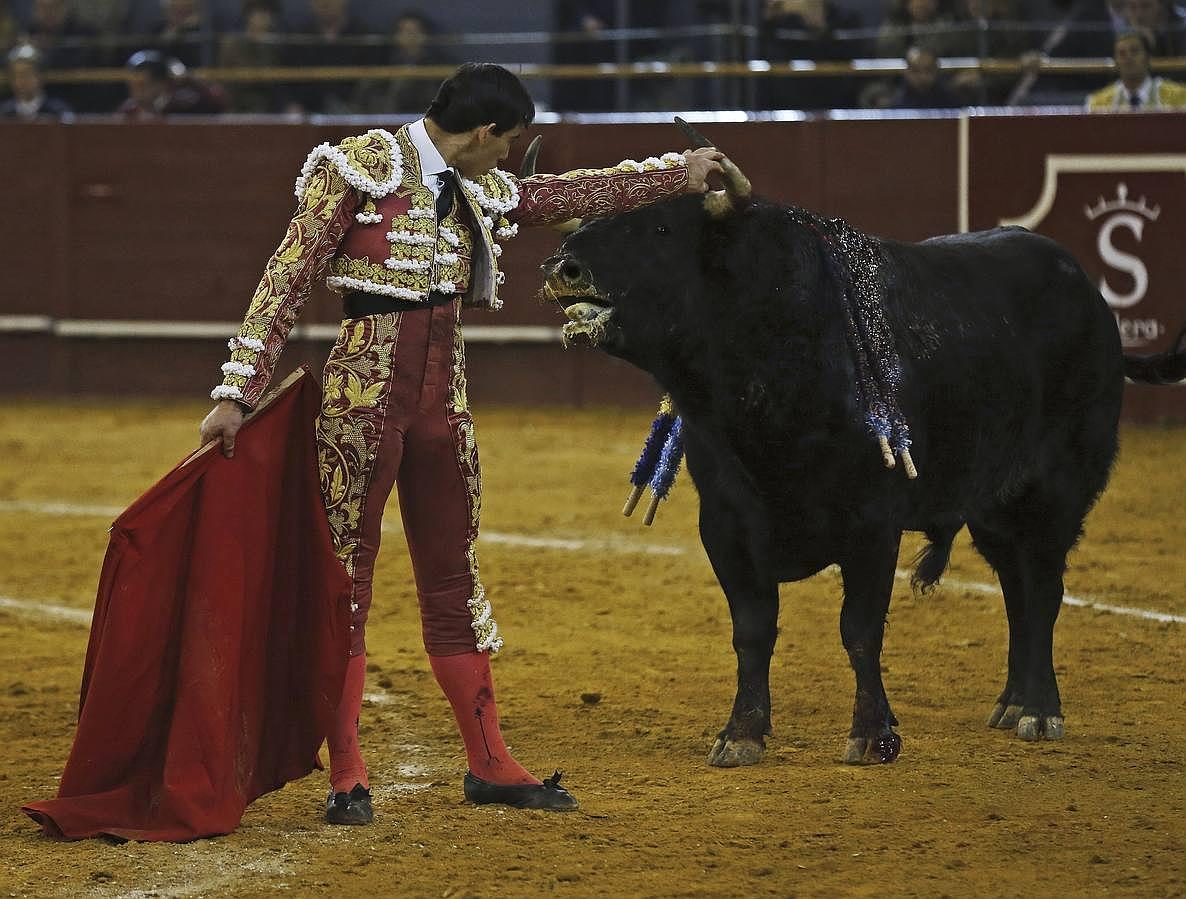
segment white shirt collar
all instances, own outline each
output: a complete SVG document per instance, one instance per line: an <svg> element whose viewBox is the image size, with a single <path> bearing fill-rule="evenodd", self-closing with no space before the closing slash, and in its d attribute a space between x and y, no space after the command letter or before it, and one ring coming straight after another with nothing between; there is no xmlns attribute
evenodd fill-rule
<svg viewBox="0 0 1186 899"><path fill-rule="evenodd" d="M1135 92L1140 98L1140 109L1148 108L1154 99L1154 81L1152 76L1147 76L1145 80L1139 85ZM1130 99L1132 92L1119 80L1120 90L1117 103L1122 109L1131 107Z"/></svg>
<svg viewBox="0 0 1186 899"><path fill-rule="evenodd" d="M423 182L436 192L437 180L435 176L449 168L439 151L429 136L426 129L424 119L420 119L409 124L408 129L409 137L419 156Z"/></svg>

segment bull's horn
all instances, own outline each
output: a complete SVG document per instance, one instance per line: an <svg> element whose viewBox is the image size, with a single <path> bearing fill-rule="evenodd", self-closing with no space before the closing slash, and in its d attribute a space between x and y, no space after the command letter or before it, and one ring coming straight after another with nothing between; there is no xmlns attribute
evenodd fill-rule
<svg viewBox="0 0 1186 899"><path fill-rule="evenodd" d="M752 186L749 180L744 174L727 156L720 160L727 192L735 204L749 199L752 193Z"/></svg>
<svg viewBox="0 0 1186 899"><path fill-rule="evenodd" d="M726 189L706 192L704 199L704 207L711 217L718 218L730 215L737 209L745 205L752 193L752 187L750 181L732 161L725 157L720 160Z"/></svg>
<svg viewBox="0 0 1186 899"><path fill-rule="evenodd" d="M709 191L704 198L704 207L712 217L721 217L729 214L751 197L752 186L749 180L731 160L726 157L720 160L726 188L724 191ZM685 120L678 116L674 116L675 123L694 147L698 148L713 147L713 143Z"/></svg>
<svg viewBox="0 0 1186 899"><path fill-rule="evenodd" d="M675 116L674 121L691 145L697 148L705 148L715 146L706 137L680 116Z"/></svg>
<svg viewBox="0 0 1186 899"><path fill-rule="evenodd" d="M520 178L526 178L530 177L535 174L537 161L542 141L542 135L537 135L532 140L524 154L520 169Z"/></svg>
<svg viewBox="0 0 1186 899"><path fill-rule="evenodd" d="M581 226L583 220L578 217L555 223L550 226L553 230L565 235L571 234Z"/></svg>

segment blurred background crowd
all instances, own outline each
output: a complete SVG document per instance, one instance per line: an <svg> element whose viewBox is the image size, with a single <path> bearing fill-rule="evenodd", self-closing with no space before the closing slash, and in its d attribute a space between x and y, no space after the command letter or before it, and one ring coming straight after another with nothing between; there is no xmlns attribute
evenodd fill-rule
<svg viewBox="0 0 1186 899"><path fill-rule="evenodd" d="M478 4L453 0L413 9L382 0L0 0L0 47L7 60L0 115L10 118L61 118L76 114L114 114L131 121L176 114L376 115L423 112L444 74L437 70L471 59L540 67L530 80L542 108L563 112L729 109L951 108L972 105L1083 104L1089 95L1115 87L1107 102L1116 109L1176 105L1176 88L1162 90L1150 60L1173 57L1166 83L1186 64L1186 10L1169 0L547 0ZM1095 68L1051 65L1052 60L1097 60ZM549 66L596 66L573 75ZM1117 69L1110 72L1097 64L1115 57ZM1003 61L1012 65L978 66L976 60ZM771 75L794 68L794 77Z"/></svg>

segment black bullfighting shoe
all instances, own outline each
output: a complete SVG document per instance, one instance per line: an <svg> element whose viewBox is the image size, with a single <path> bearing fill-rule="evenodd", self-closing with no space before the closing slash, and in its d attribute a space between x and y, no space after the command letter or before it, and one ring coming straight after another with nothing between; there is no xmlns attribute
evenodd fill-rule
<svg viewBox="0 0 1186 899"><path fill-rule="evenodd" d="M539 785L498 785L487 782L467 772L464 778L463 787L465 798L476 804L503 804L518 808L557 811L571 811L578 808L578 802L572 794L558 785L562 773L557 771Z"/></svg>
<svg viewBox="0 0 1186 899"><path fill-rule="evenodd" d="M357 783L349 793L330 791L327 798L326 819L327 823L339 825L365 825L373 822L373 813L370 790Z"/></svg>

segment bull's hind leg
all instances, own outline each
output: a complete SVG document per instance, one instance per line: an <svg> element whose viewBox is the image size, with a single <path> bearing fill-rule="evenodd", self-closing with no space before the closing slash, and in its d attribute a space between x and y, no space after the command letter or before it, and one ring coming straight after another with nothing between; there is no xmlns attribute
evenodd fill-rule
<svg viewBox="0 0 1186 899"><path fill-rule="evenodd" d="M1053 631L1061 607L1066 556L1078 532L1078 520L1073 521L1061 510L1031 493L1013 505L1007 529L995 515L990 529L982 523L968 525L978 548L999 573L1010 623L1009 672L1005 691L997 704L1007 703L995 726L1005 729L1015 727L1017 737L1026 740L1063 739L1064 725L1059 690L1053 664Z"/></svg>
<svg viewBox="0 0 1186 899"><path fill-rule="evenodd" d="M902 743L894 728L898 722L891 709L882 682L880 661L886 617L890 603L900 540L900 531L888 531L872 535L862 535L841 565L844 593L840 624L842 639L856 677L856 692L851 728L843 760L849 764L872 764L893 762L898 756Z"/></svg>
<svg viewBox="0 0 1186 899"><path fill-rule="evenodd" d="M1058 685L1053 663L1053 631L1061 606L1064 588L1063 577L1065 553L1059 559L1043 558L1044 552L1032 560L1030 589L1027 595L1026 614L1028 631L1027 668L1022 711L1016 727L1016 735L1023 740L1034 741L1042 739L1061 740L1064 735L1064 722Z"/></svg>
<svg viewBox="0 0 1186 899"><path fill-rule="evenodd" d="M1028 644L1028 631L1026 627L1026 587L1022 561L1016 545L1016 536L1006 537L999 536L976 524L969 523L969 529L976 548L997 573L1004 599L1007 616L1009 641L1007 659L1007 672L1005 684L987 720L988 727L1014 730L1022 713L1027 666Z"/></svg>
<svg viewBox="0 0 1186 899"><path fill-rule="evenodd" d="M764 530L756 521L747 522L739 515L713 502L710 496L702 494L700 525L702 540L711 563L729 603L733 626L733 644L737 659L737 692L728 722L718 735L708 757L710 766L733 767L758 764L765 750L764 737L770 733L771 704L769 686L769 667L777 635L778 598L777 581L756 556L763 541L759 536Z"/></svg>

